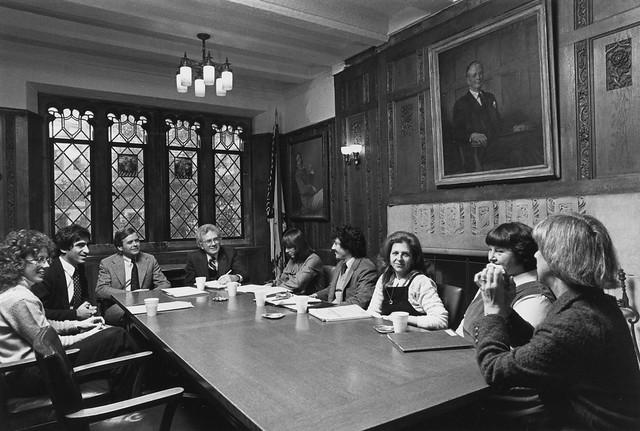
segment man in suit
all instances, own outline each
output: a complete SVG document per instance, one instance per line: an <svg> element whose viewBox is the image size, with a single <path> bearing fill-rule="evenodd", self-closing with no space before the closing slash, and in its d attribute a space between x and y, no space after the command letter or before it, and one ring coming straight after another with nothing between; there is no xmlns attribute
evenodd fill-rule
<svg viewBox="0 0 640 431"><path fill-rule="evenodd" d="M204 276L209 280L217 280L221 283L227 283L231 281L235 281L241 283L247 280L247 272L245 267L238 257L235 250L232 248L220 245L222 238L218 229L214 224L204 224L197 229L196 235L196 239L199 250L190 253L187 257L187 263L185 269L185 284L190 285L195 283L195 278Z"/></svg>
<svg viewBox="0 0 640 431"><path fill-rule="evenodd" d="M334 252L338 262L332 274L329 286L313 295L325 301L341 304L356 304L366 309L371 299L378 276L375 265L366 255L366 240L360 229L346 225L338 228L333 235L334 241L331 248Z"/></svg>
<svg viewBox="0 0 640 431"><path fill-rule="evenodd" d="M96 292L97 296L103 303L104 317L106 322L113 325L121 325L124 312L121 307L113 303L111 295L125 290L130 291L141 289L169 288L171 285L164 275L155 257L140 250L140 240L135 229L129 227L114 233L114 244L118 252L105 258L100 262Z"/></svg>
<svg viewBox="0 0 640 431"><path fill-rule="evenodd" d="M473 172L482 171L486 162L484 158L487 148L498 135L500 120L495 97L492 93L482 90L483 80L483 68L481 63L473 60L466 69L466 76L468 91L455 102L453 112L453 137L461 158L461 164L464 172Z"/></svg>
<svg viewBox="0 0 640 431"><path fill-rule="evenodd" d="M85 273L84 264L89 252L88 244L91 238L88 230L76 224L72 224L61 229L55 234L54 239L59 256L52 260L43 277L43 281L34 285L32 289L35 295L39 297L45 308L45 314L48 319L55 320L82 320L94 315L98 309L89 302L89 292L87 280Z"/></svg>

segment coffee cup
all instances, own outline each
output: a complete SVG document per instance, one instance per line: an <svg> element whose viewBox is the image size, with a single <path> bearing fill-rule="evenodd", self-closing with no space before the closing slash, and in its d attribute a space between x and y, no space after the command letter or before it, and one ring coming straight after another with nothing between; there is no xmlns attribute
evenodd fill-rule
<svg viewBox="0 0 640 431"><path fill-rule="evenodd" d="M197 289L202 291L205 289L206 277L196 277L195 280L196 285Z"/></svg>
<svg viewBox="0 0 640 431"><path fill-rule="evenodd" d="M144 302L146 309L147 316L156 316L158 309L159 299L157 298L145 298Z"/></svg>
<svg viewBox="0 0 640 431"><path fill-rule="evenodd" d="M254 293L255 297L256 306L259 307L263 307L265 306L266 296L266 292L264 291L257 291Z"/></svg>
<svg viewBox="0 0 640 431"><path fill-rule="evenodd" d="M226 287L227 288L228 296L231 297L235 297L237 294L237 290L240 285L240 283L236 282L229 282Z"/></svg>
<svg viewBox="0 0 640 431"><path fill-rule="evenodd" d="M307 311L309 296L303 295L295 295L294 298L297 313L302 314L306 313Z"/></svg>
<svg viewBox="0 0 640 431"><path fill-rule="evenodd" d="M389 315L394 327L394 333L401 333L407 330L409 312L397 311L393 312Z"/></svg>

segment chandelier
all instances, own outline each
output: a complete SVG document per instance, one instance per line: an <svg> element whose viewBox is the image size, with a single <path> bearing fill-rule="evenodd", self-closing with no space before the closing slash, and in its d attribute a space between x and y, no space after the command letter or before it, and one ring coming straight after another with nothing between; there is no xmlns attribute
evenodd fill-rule
<svg viewBox="0 0 640 431"><path fill-rule="evenodd" d="M227 57L225 63L217 63L213 62L210 51L205 56L206 48L205 43L211 36L206 33L198 33L196 37L202 41L202 60L199 61L188 58L186 52L180 62L180 65L176 75L176 88L179 93L186 93L189 87L193 84L196 97L205 97L205 86L215 85L215 91L217 96L225 96L227 91L233 90L233 76L230 64Z"/></svg>

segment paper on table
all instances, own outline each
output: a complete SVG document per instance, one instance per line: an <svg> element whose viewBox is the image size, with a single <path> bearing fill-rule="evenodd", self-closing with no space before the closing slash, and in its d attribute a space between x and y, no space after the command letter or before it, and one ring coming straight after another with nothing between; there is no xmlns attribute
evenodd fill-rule
<svg viewBox="0 0 640 431"><path fill-rule="evenodd" d="M226 284L221 283L217 280L210 280L205 283L205 287L207 288L216 289L222 289L226 287Z"/></svg>
<svg viewBox="0 0 640 431"><path fill-rule="evenodd" d="M295 298L292 294L292 296L282 299L277 299L277 297L266 298L266 302L273 305L278 306L296 305L295 304ZM308 304L316 303L321 302L321 300L317 298L309 298L308 300Z"/></svg>
<svg viewBox="0 0 640 431"><path fill-rule="evenodd" d="M193 308L193 303L186 301L172 301L170 302L162 302L158 304L158 312L174 310L188 308ZM146 307L143 303L143 305L128 306L127 309L133 314L141 314L146 313Z"/></svg>
<svg viewBox="0 0 640 431"><path fill-rule="evenodd" d="M194 287L184 286L186 287L166 288L162 289L165 293L171 296L176 297L180 297L194 295L203 293L203 292Z"/></svg>
<svg viewBox="0 0 640 431"><path fill-rule="evenodd" d="M249 284L245 284L247 285L242 285L238 287L237 291L244 293L255 293L256 290L263 291L268 295L276 293L284 292L288 292L289 290L283 287L277 286L263 285Z"/></svg>
<svg viewBox="0 0 640 431"><path fill-rule="evenodd" d="M373 316L356 304L350 304L352 305L339 306L324 308L309 308L308 313L323 321L331 322L334 321L348 320L369 318Z"/></svg>

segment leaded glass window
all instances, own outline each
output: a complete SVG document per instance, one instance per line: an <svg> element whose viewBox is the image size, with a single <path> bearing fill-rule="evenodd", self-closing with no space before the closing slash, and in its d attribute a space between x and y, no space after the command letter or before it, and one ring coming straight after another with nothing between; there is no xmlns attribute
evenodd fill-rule
<svg viewBox="0 0 640 431"><path fill-rule="evenodd" d="M171 239L181 239L194 238L198 223L198 151L200 147L200 138L199 134L200 124L196 122L191 123L186 120L176 120L166 119L165 122L168 128L166 132L166 144L168 151L169 198L169 211L170 235Z"/></svg>
<svg viewBox="0 0 640 431"><path fill-rule="evenodd" d="M145 190L144 147L147 142L147 132L144 127L147 121L146 117L141 115L137 117L131 114L122 114L118 115L108 112L107 117L110 123L108 130L108 140L111 146L111 164L112 224L114 232L130 226L137 230L138 235L142 240L146 238L145 211Z"/></svg>
<svg viewBox="0 0 640 431"><path fill-rule="evenodd" d="M241 153L245 147L241 136L242 128L225 125L219 126L212 123L212 146L214 153L214 185L216 220L216 224L225 237L242 237L243 233L242 216L242 176Z"/></svg>
<svg viewBox="0 0 640 431"><path fill-rule="evenodd" d="M94 116L93 112L86 110L82 113L77 109L65 108L61 110L50 106L47 111L49 115L49 129L48 133L50 142L53 147L53 194L54 226L56 230L73 223L79 224L91 230L91 186L90 147L94 138L94 131L91 121Z"/></svg>

